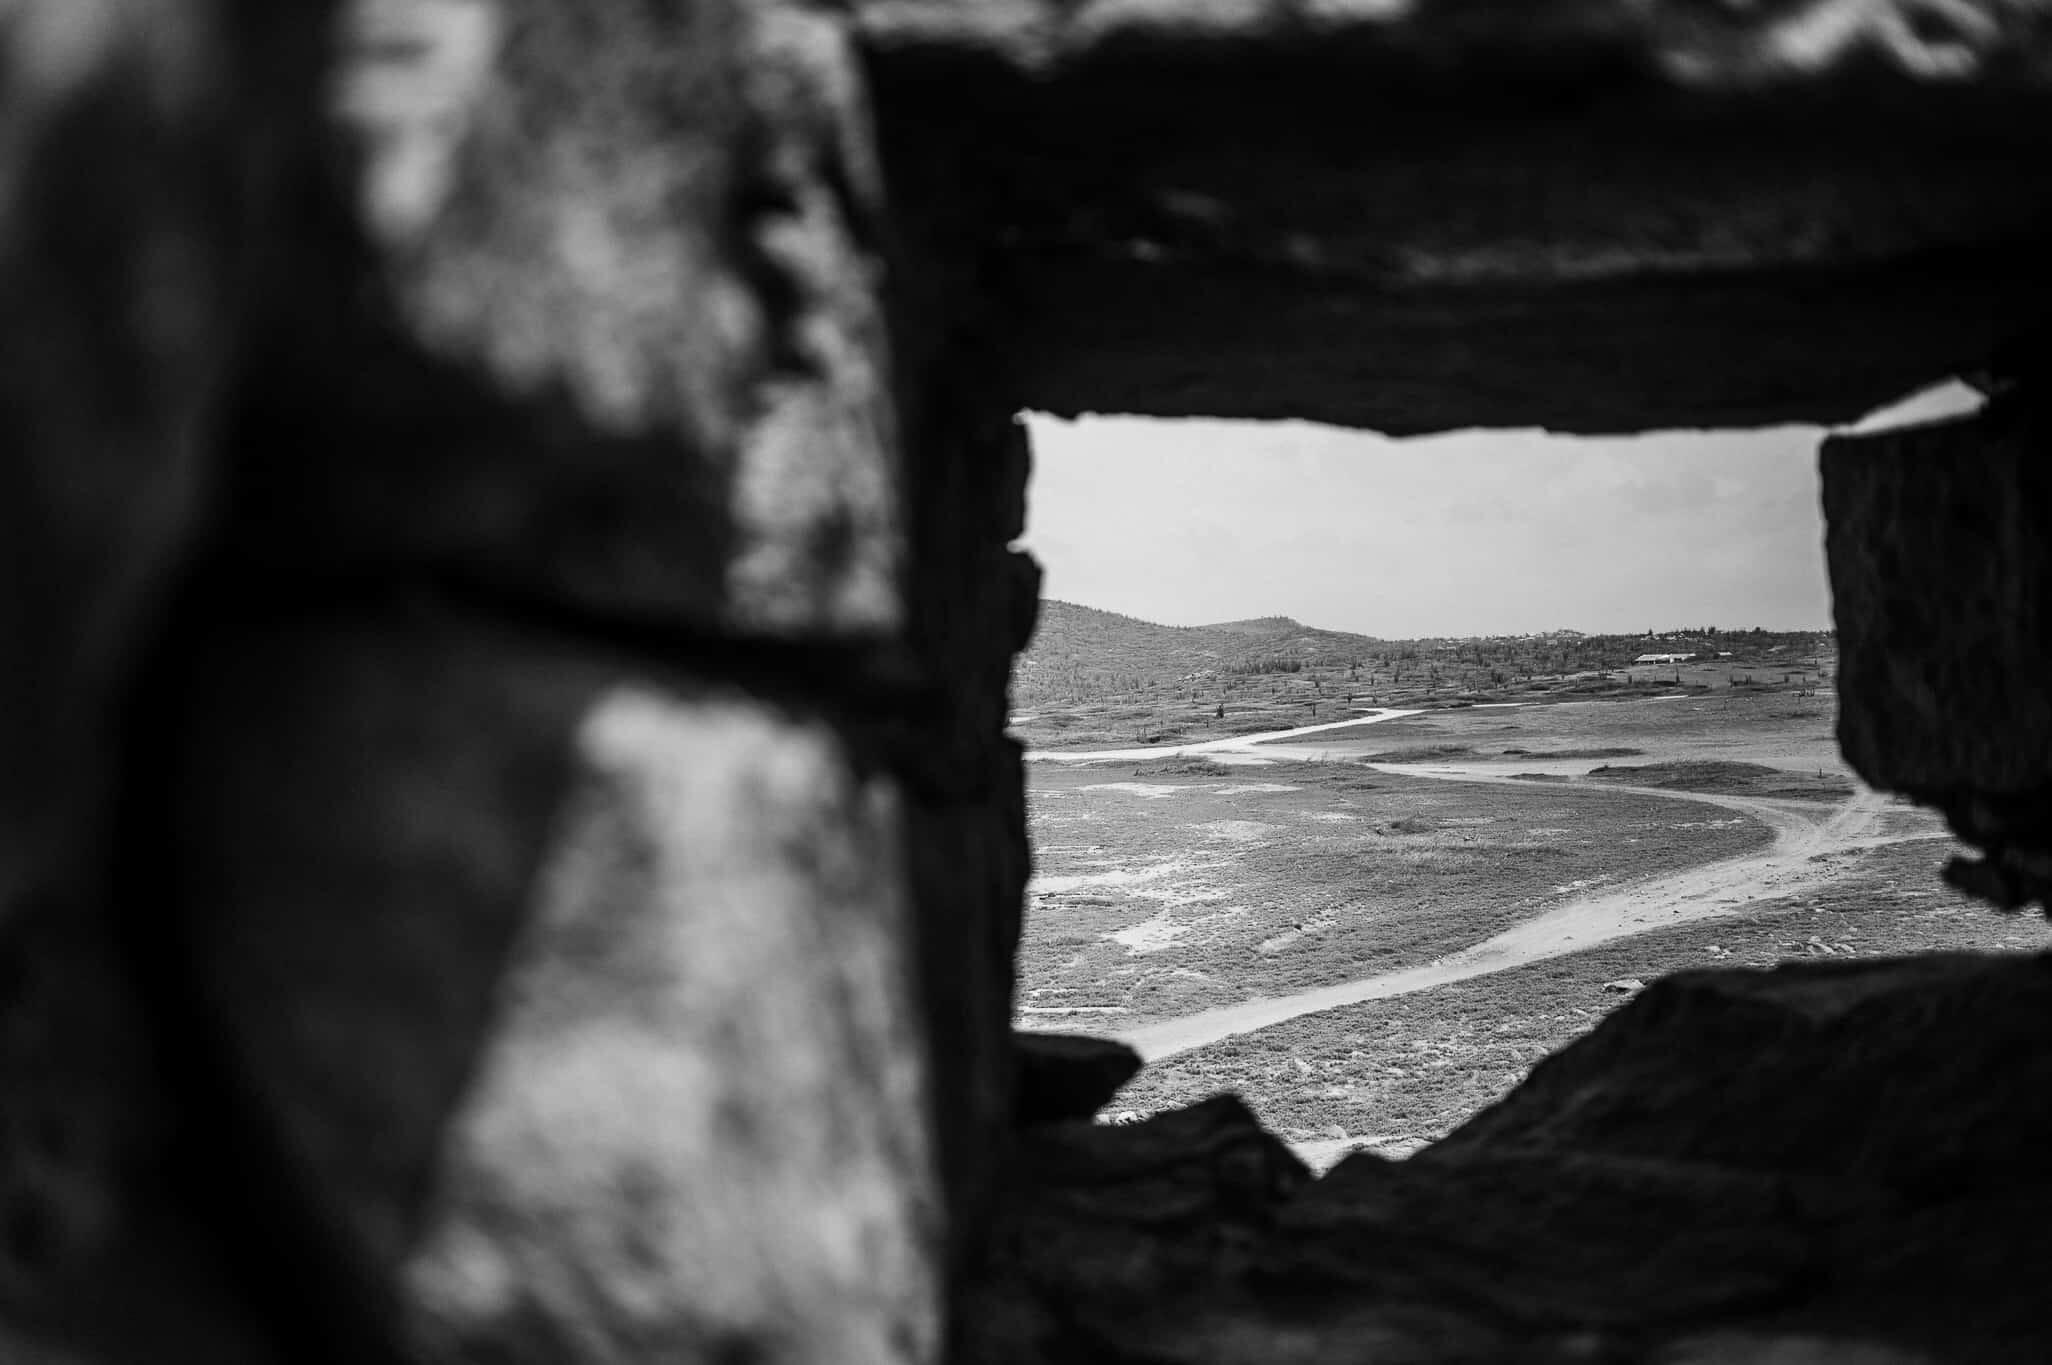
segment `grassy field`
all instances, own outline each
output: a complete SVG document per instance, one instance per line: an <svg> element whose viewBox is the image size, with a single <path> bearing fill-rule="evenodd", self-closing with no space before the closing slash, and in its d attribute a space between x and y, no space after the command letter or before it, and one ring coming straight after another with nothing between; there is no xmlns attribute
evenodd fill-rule
<svg viewBox="0 0 2052 1365"><path fill-rule="evenodd" d="M1683 759L1760 764L1787 772L1844 773L1832 732L1836 708L1832 695L1797 696L1793 692L1747 691L1696 694L1665 699L1595 699L1524 705L1446 709L1319 737L1319 747L1328 753L1386 761L1469 761L1508 764L1516 768L1582 773L1601 763L1618 766Z"/></svg>
<svg viewBox="0 0 2052 1365"><path fill-rule="evenodd" d="M1037 845L1022 957L1020 1001L1031 1024L1120 1028L1260 995L1277 994L1427 961L1487 937L1567 895L1759 847L1769 831L1745 814L1633 793L1590 790L1568 800L1544 788L1476 787L1362 770L1356 763L1288 762L1243 769L1193 758L1078 768L1035 763L1029 773L1029 817Z"/></svg>
<svg viewBox="0 0 2052 1365"><path fill-rule="evenodd" d="M1645 897L1648 928L1585 950L1551 938L1531 961L1471 978L1274 1022L1153 1062L1110 1108L1137 1115L1235 1089L1315 1163L1360 1146L1402 1155L1441 1135L1515 1084L1534 1061L1592 1027L1640 982L1686 967L1767 965L1790 957L1882 955L1941 948L2052 949L2043 921L2004 917L1949 890L1937 873L1952 846L1934 814L1865 794L1836 753L1832 694L1796 688L1731 688L1435 708L1416 715L1223 753L1119 763L1033 763L1028 784L1036 866L1021 962L1021 1025L1111 1033L1433 962L1533 919ZM1703 916L1658 929L1666 915Z"/></svg>
<svg viewBox="0 0 2052 1365"><path fill-rule="evenodd" d="M1605 764L1590 770L1586 777L1592 781L1687 792L1723 793L1811 801L1836 801L1854 795L1855 783L1821 767L1816 773L1793 771L1762 764L1723 760L1685 759L1643 764Z"/></svg>
<svg viewBox="0 0 2052 1365"><path fill-rule="evenodd" d="M1321 1012L1157 1062L1114 1099L1111 1110L1144 1114L1229 1090L1242 1094L1273 1129L1328 1161L1353 1146L1401 1156L1444 1134L1517 1083L1534 1062L1585 1032L1630 996L1606 986L1704 966L1766 967L1781 960L1811 956L1879 956L1946 948L2036 951L2052 948L2052 931L2041 918L2003 916L1948 889L1935 875L1945 844L1914 841L1862 854L1829 890L1799 899L1760 902L1731 917L1659 932L1418 994Z"/></svg>

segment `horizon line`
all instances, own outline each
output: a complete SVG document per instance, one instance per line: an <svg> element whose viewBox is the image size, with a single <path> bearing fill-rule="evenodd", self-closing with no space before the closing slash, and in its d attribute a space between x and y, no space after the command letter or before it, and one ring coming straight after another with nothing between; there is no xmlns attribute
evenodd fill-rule
<svg viewBox="0 0 2052 1365"><path fill-rule="evenodd" d="M1588 630L1567 625L1540 630L1453 633L1401 636L1375 635L1365 631L1313 625L1284 612L1180 624L1057 597L1044 596L1039 599L1043 605L1051 603L1114 616L1166 629L1203 630L1270 620L1286 621L1301 628L1395 642L1407 640L1516 638L1569 633L1594 637L1608 636L1627 637L1647 635L1658 636L1690 633L1694 627L1651 628L1628 630ZM1771 627L1767 626L1713 626L1708 629L1715 634L1836 634L1835 624L1820 626Z"/></svg>

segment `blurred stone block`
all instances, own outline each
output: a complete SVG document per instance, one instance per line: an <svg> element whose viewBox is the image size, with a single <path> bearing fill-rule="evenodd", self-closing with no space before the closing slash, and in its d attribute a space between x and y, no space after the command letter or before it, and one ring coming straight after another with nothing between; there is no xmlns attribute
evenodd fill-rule
<svg viewBox="0 0 2052 1365"><path fill-rule="evenodd" d="M295 208L273 249L283 287L265 295L255 323L262 340L236 410L223 549L269 571L318 578L430 573L604 617L799 639L889 635L904 623L902 487L875 225L882 199L846 20L806 6L727 0L653 7L636 0L351 0L335 79L331 136L357 152L307 147L293 167Z"/></svg>
<svg viewBox="0 0 2052 1365"><path fill-rule="evenodd" d="M2052 435L2044 409L2019 399L1970 418L1825 441L1821 458L1828 555L1839 641L1839 741L1847 759L1868 782L1884 789L1928 796L1976 791L1996 796L2022 796L2052 784L2052 557L2044 531L2052 512Z"/></svg>
<svg viewBox="0 0 2052 1365"><path fill-rule="evenodd" d="M806 709L461 618L428 613L231 632L193 662L181 819L190 951L219 1007L219 1024L316 1187L333 1192L343 1234L399 1285L410 1329L433 1357L620 1362L741 1354L769 1363L930 1360L940 1328L940 1221L897 789Z"/></svg>

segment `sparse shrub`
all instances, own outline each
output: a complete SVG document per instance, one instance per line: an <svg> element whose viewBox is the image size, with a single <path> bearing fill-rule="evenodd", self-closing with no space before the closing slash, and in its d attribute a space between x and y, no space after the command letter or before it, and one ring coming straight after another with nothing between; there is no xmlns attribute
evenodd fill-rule
<svg viewBox="0 0 2052 1365"><path fill-rule="evenodd" d="M1223 777L1232 775L1232 767L1198 755L1172 755L1161 758L1145 760L1134 767L1132 773L1137 777L1172 775Z"/></svg>

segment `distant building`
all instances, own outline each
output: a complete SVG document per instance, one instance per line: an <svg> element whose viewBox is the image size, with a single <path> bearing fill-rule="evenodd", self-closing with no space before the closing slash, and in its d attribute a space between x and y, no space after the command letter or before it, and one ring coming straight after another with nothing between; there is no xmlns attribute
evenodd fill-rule
<svg viewBox="0 0 2052 1365"><path fill-rule="evenodd" d="M1637 656L1633 662L1637 664L1675 664L1689 660L1695 657L1692 653L1648 653Z"/></svg>

